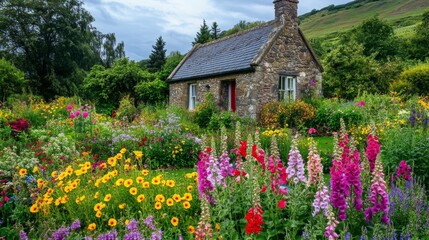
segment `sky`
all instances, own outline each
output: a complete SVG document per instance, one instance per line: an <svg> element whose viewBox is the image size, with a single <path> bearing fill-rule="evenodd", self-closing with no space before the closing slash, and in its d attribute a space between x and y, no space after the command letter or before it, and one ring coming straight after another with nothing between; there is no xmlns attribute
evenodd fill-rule
<svg viewBox="0 0 429 240"><path fill-rule="evenodd" d="M172 51L178 51L185 55L192 47L192 43L204 19L209 27L213 22L217 22L221 30L227 30L231 28L241 20L248 22L257 21L269 21L274 19L274 7L273 0L84 0L84 8L89 11L95 19L93 26L103 33L115 33L117 42L124 41L126 57L138 61L148 58L158 37L161 36L166 43L167 56ZM298 15L304 14L314 9L319 9L332 4L336 5L346 3L353 0L299 0Z"/></svg>

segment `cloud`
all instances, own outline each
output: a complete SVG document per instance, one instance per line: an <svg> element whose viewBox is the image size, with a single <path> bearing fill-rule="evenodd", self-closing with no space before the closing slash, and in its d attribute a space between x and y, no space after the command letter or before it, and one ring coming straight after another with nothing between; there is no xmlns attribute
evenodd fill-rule
<svg viewBox="0 0 429 240"><path fill-rule="evenodd" d="M216 21L222 30L226 30L230 28L241 20L250 21L268 21L274 19L274 7L271 0L185 0L103 0L86 0L84 6L91 14L95 19L94 25L100 31L104 33L115 33L117 41L124 41L126 53L127 57L138 61L148 57L157 38L161 35L166 43L166 48L168 52L177 50L184 54L192 47L191 44L202 23L204 18L209 26ZM314 8L320 8L332 4L338 4L347 1L342 0L316 1L312 0L301 0L299 4L299 12L300 14L310 11Z"/></svg>

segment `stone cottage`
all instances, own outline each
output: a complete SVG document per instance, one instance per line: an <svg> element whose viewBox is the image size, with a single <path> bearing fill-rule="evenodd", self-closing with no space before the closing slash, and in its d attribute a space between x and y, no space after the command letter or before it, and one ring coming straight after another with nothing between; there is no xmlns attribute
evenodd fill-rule
<svg viewBox="0 0 429 240"><path fill-rule="evenodd" d="M185 57L168 78L170 93L169 103L185 107L190 110L195 109L196 105L202 102L205 93L210 91L214 96L217 103L223 110L233 111L242 116L249 116L255 118L262 105L268 102L276 100L287 101L292 101L303 96L304 87L311 80L316 82L319 92L321 87L323 69L321 65L298 26L298 0L274 0L275 19L251 29L201 45L196 45Z"/></svg>

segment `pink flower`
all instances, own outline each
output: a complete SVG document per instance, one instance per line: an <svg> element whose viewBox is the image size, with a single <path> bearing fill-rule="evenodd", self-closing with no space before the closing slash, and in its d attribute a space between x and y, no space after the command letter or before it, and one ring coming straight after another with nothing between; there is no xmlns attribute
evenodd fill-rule
<svg viewBox="0 0 429 240"><path fill-rule="evenodd" d="M82 114L83 119L84 118L88 117L88 112L86 111L85 110Z"/></svg>
<svg viewBox="0 0 429 240"><path fill-rule="evenodd" d="M373 215L377 214L378 212L382 212L382 217L381 221L386 224L390 224L390 219L388 215L390 202L389 203L389 198L387 193L386 184L384 180L383 167L379 158L377 158L374 169L373 174L372 184L370 188L370 197L369 195L370 206L365 211L365 219L368 221L372 220Z"/></svg>
<svg viewBox="0 0 429 240"><path fill-rule="evenodd" d="M67 106L67 110L69 113L72 109L72 106L70 105Z"/></svg>
<svg viewBox="0 0 429 240"><path fill-rule="evenodd" d="M289 152L288 159L288 166L286 170L287 175L288 179L292 178L295 183L302 182L307 183L307 180L304 174L304 165L303 160L298 148L298 135L296 135L292 141L291 151Z"/></svg>
<svg viewBox="0 0 429 240"><path fill-rule="evenodd" d="M396 178L400 178L403 175L404 180L409 181L411 178L411 171L412 171L411 167L407 164L405 160L402 160L400 163L399 167L396 170Z"/></svg>
<svg viewBox="0 0 429 240"><path fill-rule="evenodd" d="M278 208L282 209L286 207L286 202L284 198L282 198L279 202L278 204Z"/></svg>
<svg viewBox="0 0 429 240"><path fill-rule="evenodd" d="M366 106L365 105L365 101L361 100L360 102L355 103L355 106L360 107Z"/></svg>
<svg viewBox="0 0 429 240"><path fill-rule="evenodd" d="M318 131L314 128L310 128L308 131L308 135L309 133L310 135L315 133Z"/></svg>
<svg viewBox="0 0 429 240"><path fill-rule="evenodd" d="M9 201L9 198L6 196L4 196L4 201L7 202Z"/></svg>
<svg viewBox="0 0 429 240"><path fill-rule="evenodd" d="M75 113L75 117L78 117L80 115L80 111L78 109Z"/></svg>
<svg viewBox="0 0 429 240"><path fill-rule="evenodd" d="M75 116L74 113L71 112L70 114L70 118L72 118L72 120Z"/></svg>
<svg viewBox="0 0 429 240"><path fill-rule="evenodd" d="M373 172L375 165L375 163L377 156L380 152L380 144L377 136L370 134L367 137L367 146L366 151L365 153L368 159L370 166L370 171Z"/></svg>

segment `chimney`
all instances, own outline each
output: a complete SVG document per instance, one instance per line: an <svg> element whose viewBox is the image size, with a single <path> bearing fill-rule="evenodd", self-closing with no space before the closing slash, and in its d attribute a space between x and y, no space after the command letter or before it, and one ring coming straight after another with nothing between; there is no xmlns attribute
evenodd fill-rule
<svg viewBox="0 0 429 240"><path fill-rule="evenodd" d="M298 0L274 0L275 14L275 19L277 23L277 24L281 25L288 24L288 25L293 27L298 28Z"/></svg>

